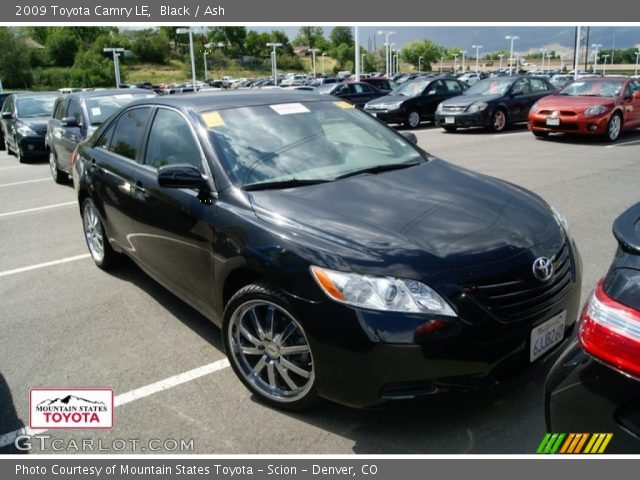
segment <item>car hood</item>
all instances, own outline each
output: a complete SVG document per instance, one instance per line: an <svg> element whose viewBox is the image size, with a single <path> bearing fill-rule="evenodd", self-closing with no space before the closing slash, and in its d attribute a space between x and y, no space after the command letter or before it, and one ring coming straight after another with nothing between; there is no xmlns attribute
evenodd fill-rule
<svg viewBox="0 0 640 480"><path fill-rule="evenodd" d="M30 128L36 132L40 134L45 134L47 129L47 124L50 117L28 117L24 118L20 118L19 120L22 124L26 125Z"/></svg>
<svg viewBox="0 0 640 480"><path fill-rule="evenodd" d="M376 98L367 102L367 105L373 106L377 105L395 103L400 101L404 101L414 97L410 97L396 94L389 94Z"/></svg>
<svg viewBox="0 0 640 480"><path fill-rule="evenodd" d="M579 96L557 95L550 95L537 101L539 107L552 108L575 109L579 110L589 108L587 107L598 105L614 105L616 98L614 97L595 97Z"/></svg>
<svg viewBox="0 0 640 480"><path fill-rule="evenodd" d="M255 214L261 219L287 231L284 235L303 243L308 250L312 262L331 267L315 257L320 249L330 253L329 257L338 258L356 271L423 278L446 270L501 261L531 250L540 250L539 255L548 255L559 248L564 237L548 206L537 196L514 185L453 166L441 160L436 159L418 166L376 174L366 174L333 182L291 189L258 191L248 193Z"/></svg>
<svg viewBox="0 0 640 480"><path fill-rule="evenodd" d="M456 106L465 107L470 105L476 102L488 102L502 98L502 95L497 94L495 95L460 95L447 99L442 102L443 105L452 106Z"/></svg>

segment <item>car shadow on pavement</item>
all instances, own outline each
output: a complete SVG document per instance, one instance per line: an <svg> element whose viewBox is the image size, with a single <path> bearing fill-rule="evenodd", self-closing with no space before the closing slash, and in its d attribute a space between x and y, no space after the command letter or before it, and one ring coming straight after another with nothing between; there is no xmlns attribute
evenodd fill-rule
<svg viewBox="0 0 640 480"><path fill-rule="evenodd" d="M497 135L513 133L523 132L527 131L527 123L519 123L517 124L511 124L506 126L502 132L495 132L489 129L482 127L461 128L456 130L455 132L448 132L441 128L441 133L454 137L457 135Z"/></svg>
<svg viewBox="0 0 640 480"><path fill-rule="evenodd" d="M0 435L1 435L21 429L25 426L18 416L15 407L10 389L3 375L0 372ZM26 453L25 451L18 449L13 443L3 447L0 446L0 454L17 454Z"/></svg>

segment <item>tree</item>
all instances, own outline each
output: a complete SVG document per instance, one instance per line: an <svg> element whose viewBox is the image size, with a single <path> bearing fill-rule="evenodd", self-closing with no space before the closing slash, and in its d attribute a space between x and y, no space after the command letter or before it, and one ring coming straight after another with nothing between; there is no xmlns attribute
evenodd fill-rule
<svg viewBox="0 0 640 480"><path fill-rule="evenodd" d="M55 66L69 66L73 65L75 56L79 49L81 42L72 31L65 27L61 27L54 30L47 35L46 46L47 53Z"/></svg>
<svg viewBox="0 0 640 480"><path fill-rule="evenodd" d="M330 34L330 39L332 46L337 47L342 44L346 44L348 46L354 46L354 41L351 27L342 26L334 27Z"/></svg>
<svg viewBox="0 0 640 480"><path fill-rule="evenodd" d="M18 37L15 30L5 27L0 27L0 44L2 47L0 50L0 78L5 88L28 88L32 86L33 82L33 77L29 61L29 48L22 38Z"/></svg>
<svg viewBox="0 0 640 480"><path fill-rule="evenodd" d="M322 27L304 26L300 27L297 35L294 39L292 43L297 46L308 46L312 48L318 48L317 44L319 39L324 37L324 33Z"/></svg>
<svg viewBox="0 0 640 480"><path fill-rule="evenodd" d="M423 39L425 40L414 40L404 45L401 52L401 56L403 60L417 67L421 63L423 70L431 71L431 62L438 62L444 53L444 48L436 44L429 40ZM418 59L422 56L422 60Z"/></svg>
<svg viewBox="0 0 640 480"><path fill-rule="evenodd" d="M115 82L113 65L111 61L100 53L90 50L85 50L77 54L74 64L69 73L69 78L70 86L75 87L102 87L113 86Z"/></svg>
<svg viewBox="0 0 640 480"><path fill-rule="evenodd" d="M166 63L169 56L169 39L163 31L151 29L145 29L137 32L132 45L132 50L135 56L142 62L157 63Z"/></svg>

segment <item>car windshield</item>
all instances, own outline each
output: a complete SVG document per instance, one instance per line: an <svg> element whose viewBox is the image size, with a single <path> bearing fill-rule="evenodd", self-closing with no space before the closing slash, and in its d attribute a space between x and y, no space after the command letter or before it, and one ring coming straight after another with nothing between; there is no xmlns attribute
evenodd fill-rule
<svg viewBox="0 0 640 480"><path fill-rule="evenodd" d="M235 185L249 189L263 188L280 183L284 186L288 185L332 181L367 170L381 171L386 169L405 168L423 161L422 152L404 138L345 101L313 101L300 103L290 103L237 108L205 113L201 116L209 128L210 138L217 151L225 170Z"/></svg>
<svg viewBox="0 0 640 480"><path fill-rule="evenodd" d="M430 81L429 79L415 79L415 80L404 83L399 86L395 91L396 94L404 96L411 97L421 94L424 90Z"/></svg>
<svg viewBox="0 0 640 480"><path fill-rule="evenodd" d="M465 95L504 95L507 91L513 82L513 78L507 78L496 77L494 78L490 78L479 81L472 86L463 93Z"/></svg>
<svg viewBox="0 0 640 480"><path fill-rule="evenodd" d="M152 97L155 95L148 93L137 93L133 94L119 94L106 96L92 97L86 98L85 102L91 125L100 125L119 109L123 106L137 99Z"/></svg>
<svg viewBox="0 0 640 480"><path fill-rule="evenodd" d="M602 79L578 80L570 84L559 92L560 95L571 96L607 97L615 97L619 95L624 87L624 80L606 79Z"/></svg>
<svg viewBox="0 0 640 480"><path fill-rule="evenodd" d="M46 97L36 97L18 98L16 102L17 112L17 116L21 118L47 116L51 116L53 112L53 109L56 98L55 96L48 96Z"/></svg>

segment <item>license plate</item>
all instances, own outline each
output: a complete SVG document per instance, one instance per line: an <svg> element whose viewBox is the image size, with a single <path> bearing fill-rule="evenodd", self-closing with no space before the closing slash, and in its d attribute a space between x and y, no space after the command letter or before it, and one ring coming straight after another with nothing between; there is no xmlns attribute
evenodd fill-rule
<svg viewBox="0 0 640 480"><path fill-rule="evenodd" d="M546 124L550 126L559 126L560 124L560 119L558 118L552 117L548 117L546 120Z"/></svg>
<svg viewBox="0 0 640 480"><path fill-rule="evenodd" d="M533 362L545 353L561 342L564 338L565 324L567 312L564 311L550 319L533 329L531 333L530 352L530 361Z"/></svg>
<svg viewBox="0 0 640 480"><path fill-rule="evenodd" d="M445 117L445 124L455 124L455 117Z"/></svg>

